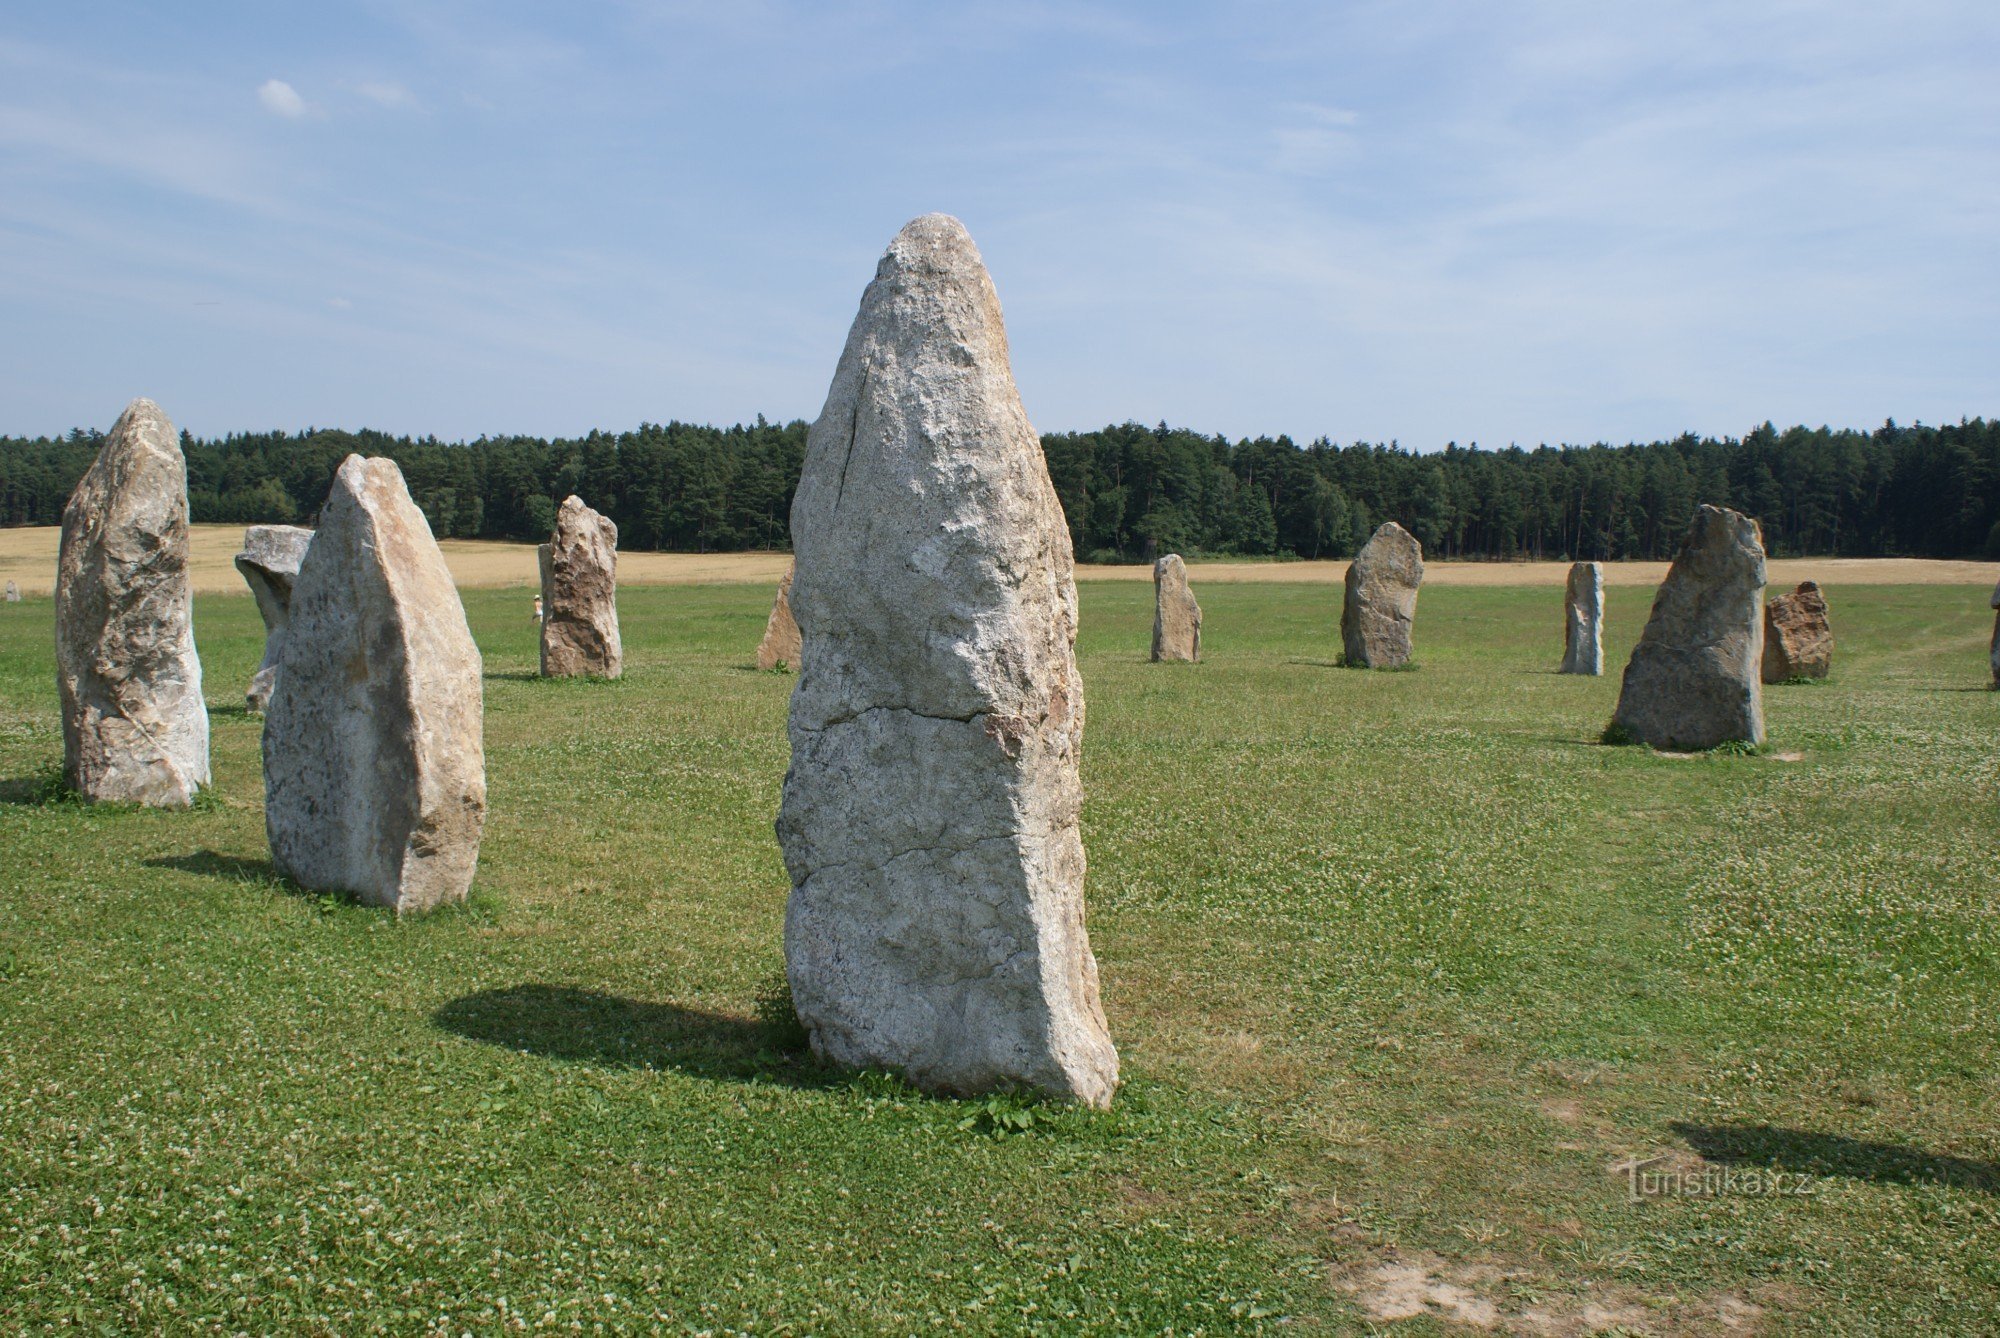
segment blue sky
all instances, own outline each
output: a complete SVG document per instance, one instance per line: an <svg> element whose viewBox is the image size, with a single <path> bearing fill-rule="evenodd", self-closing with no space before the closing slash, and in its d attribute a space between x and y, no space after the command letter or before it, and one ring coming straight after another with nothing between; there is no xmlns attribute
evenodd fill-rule
<svg viewBox="0 0 2000 1338"><path fill-rule="evenodd" d="M106 425L130 396L147 393L196 433L317 425L461 436L816 415L861 290L894 230L930 209L964 218L996 277L1029 416L1045 431L1159 419L1213 433L1495 445L1740 433L1763 420L1860 426L2000 413L2000 4L1536 3L954 4L287 2L10 4L0 27L0 433Z"/></svg>

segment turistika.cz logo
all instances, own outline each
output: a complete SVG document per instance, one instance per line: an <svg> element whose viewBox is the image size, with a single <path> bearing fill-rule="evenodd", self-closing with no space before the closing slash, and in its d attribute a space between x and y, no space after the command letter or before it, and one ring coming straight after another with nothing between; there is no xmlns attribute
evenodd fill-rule
<svg viewBox="0 0 2000 1338"><path fill-rule="evenodd" d="M1817 1179L1812 1173L1785 1171L1772 1168L1735 1168L1703 1164L1695 1168L1672 1169L1662 1166L1668 1159L1665 1155L1623 1162L1611 1169L1626 1176L1629 1201L1679 1197L1807 1197L1817 1192Z"/></svg>

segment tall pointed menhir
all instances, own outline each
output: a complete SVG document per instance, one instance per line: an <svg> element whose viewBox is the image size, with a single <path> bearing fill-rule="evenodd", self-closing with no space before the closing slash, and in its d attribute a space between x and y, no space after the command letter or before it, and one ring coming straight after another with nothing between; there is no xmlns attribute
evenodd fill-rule
<svg viewBox="0 0 2000 1338"><path fill-rule="evenodd" d="M202 693L201 668L193 638L186 467L174 427L157 405L141 397L123 411L63 512L56 585L56 639L67 783L87 799L185 808L209 781L209 724Z"/></svg>
<svg viewBox="0 0 2000 1338"><path fill-rule="evenodd" d="M1151 661L1197 662L1199 657L1202 614L1198 603L1190 590L1184 560L1177 554L1169 554L1155 561L1156 610L1151 653Z"/></svg>
<svg viewBox="0 0 2000 1338"><path fill-rule="evenodd" d="M957 219L932 214L909 223L892 242L862 300L820 417L812 427L791 517L797 571L789 597L802 634L801 669L789 709L792 756L777 827L793 886L784 931L792 1000L819 1056L839 1063L896 1068L921 1086L965 1094L1015 1082L1097 1107L1109 1103L1118 1077L1084 922L1079 763L1085 706L1073 651L1078 609L1068 528L1012 377L1000 305L977 249Z"/></svg>
<svg viewBox="0 0 2000 1338"><path fill-rule="evenodd" d="M292 590L289 620L263 734L267 835L276 868L309 889L342 892L404 913L464 899L474 873L486 811L483 735L482 662L443 556L393 461L349 455L339 469Z"/></svg>

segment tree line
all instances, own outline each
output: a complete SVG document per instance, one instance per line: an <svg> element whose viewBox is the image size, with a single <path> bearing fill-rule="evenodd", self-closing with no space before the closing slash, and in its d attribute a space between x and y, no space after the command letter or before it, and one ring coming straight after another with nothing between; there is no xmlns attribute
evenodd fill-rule
<svg viewBox="0 0 2000 1338"><path fill-rule="evenodd" d="M1669 558L1700 502L1728 506L1758 518L1773 554L2000 558L2000 420L1975 419L1944 426L1884 424L1878 431L1762 425L1739 439L1684 436L1657 443L1417 452L1394 445L1264 438L1238 440L1134 423L1043 436L1042 444L1080 559L1141 561L1158 553L1332 557L1350 556L1382 520L1398 520L1438 558ZM311 523L336 469L350 452L394 458L438 536L543 541L562 498L574 492L617 522L623 548L706 552L789 547L788 512L805 452L806 423L769 424L760 416L754 424L718 427L673 422L575 438L487 437L464 443L336 430L251 433L206 440L183 433L193 520L226 523ZM102 433L80 429L58 438L0 438L0 526L57 524L66 499L101 444Z"/></svg>

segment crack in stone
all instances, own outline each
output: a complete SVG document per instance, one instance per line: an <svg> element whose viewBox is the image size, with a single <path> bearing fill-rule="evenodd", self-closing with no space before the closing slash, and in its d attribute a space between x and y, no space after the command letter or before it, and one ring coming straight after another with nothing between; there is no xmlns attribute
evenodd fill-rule
<svg viewBox="0 0 2000 1338"><path fill-rule="evenodd" d="M854 722L869 714L880 712L894 712L916 718L942 722L971 723L982 717L997 714L991 707L965 715L935 714L922 712L908 707L884 705L864 707L858 711L831 718L821 724L809 726L795 723L792 727L804 733L819 733L841 725Z"/></svg>
<svg viewBox="0 0 2000 1338"><path fill-rule="evenodd" d="M864 358L862 365L860 384L857 390L847 435L847 445L837 486L833 511L837 514L841 503L858 433L859 420L865 400L865 395L870 373L870 366Z"/></svg>

